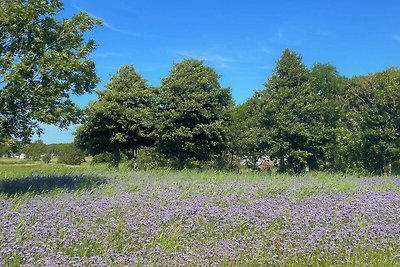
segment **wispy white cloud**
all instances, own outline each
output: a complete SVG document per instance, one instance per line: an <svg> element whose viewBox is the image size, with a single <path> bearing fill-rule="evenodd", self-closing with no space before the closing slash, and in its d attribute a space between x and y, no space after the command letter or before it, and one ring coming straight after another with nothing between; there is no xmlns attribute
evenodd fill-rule
<svg viewBox="0 0 400 267"><path fill-rule="evenodd" d="M280 41L282 41L284 38L284 31L281 29L279 29L276 35L277 39Z"/></svg>
<svg viewBox="0 0 400 267"><path fill-rule="evenodd" d="M102 58L117 57L123 57L132 55L129 53L124 53L108 52L97 52L99 53L94 53L93 52L92 57L98 58Z"/></svg>
<svg viewBox="0 0 400 267"><path fill-rule="evenodd" d="M274 54L274 53L273 49L270 48L266 46L262 46L258 49L264 54L270 55Z"/></svg>
<svg viewBox="0 0 400 267"><path fill-rule="evenodd" d="M272 34L271 35L269 39L269 42L281 42L286 40L286 35L284 30L282 29L278 29Z"/></svg>
<svg viewBox="0 0 400 267"><path fill-rule="evenodd" d="M271 32L268 39L267 38L267 43L271 45L272 44L277 45L275 44L284 45L287 47L290 47L298 45L305 40L306 40L308 33L303 29L299 28L293 29L295 28L277 28L276 30ZM322 35L327 33L321 32L316 32L312 34L315 34Z"/></svg>
<svg viewBox="0 0 400 267"><path fill-rule="evenodd" d="M103 18L92 13L76 5L73 5L73 7L79 11L87 13L90 16L94 18L96 18L102 20L104 26L109 29L115 32L121 33L125 33L126 32L114 26L108 22Z"/></svg>
<svg viewBox="0 0 400 267"><path fill-rule="evenodd" d="M322 31L318 31L314 33L315 35L325 37L331 36L333 34L329 31L321 30Z"/></svg>
<svg viewBox="0 0 400 267"><path fill-rule="evenodd" d="M272 70L273 68L273 67L268 65L265 65L261 66L257 66L257 69L262 70Z"/></svg>
<svg viewBox="0 0 400 267"><path fill-rule="evenodd" d="M400 34L394 34L393 37L395 40L400 42Z"/></svg>
<svg viewBox="0 0 400 267"><path fill-rule="evenodd" d="M223 68L231 68L230 63L232 63L236 61L234 59L219 55L219 54L211 52L205 52L185 51L175 51L174 53L180 56L188 58L192 58L202 60L213 63L217 64L218 67Z"/></svg>

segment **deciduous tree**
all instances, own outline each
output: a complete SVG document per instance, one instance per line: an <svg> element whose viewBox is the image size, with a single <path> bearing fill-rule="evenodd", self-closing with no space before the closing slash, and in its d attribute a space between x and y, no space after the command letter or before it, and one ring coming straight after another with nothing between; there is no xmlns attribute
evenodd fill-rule
<svg viewBox="0 0 400 267"><path fill-rule="evenodd" d="M157 102L156 90L152 87L149 87L144 79L136 72L132 66L124 65L119 69L117 74L111 77L111 81L106 86L106 90L98 92L99 96L99 100L91 103L87 110L87 117L85 122L77 129L75 142L78 146L84 149L93 155L105 153L113 153L114 157L114 161L113 165L118 166L120 159L120 153L123 152L128 156L132 157L135 150L143 146L152 146L155 141L154 131L155 129L155 113Z"/></svg>
<svg viewBox="0 0 400 267"><path fill-rule="evenodd" d="M400 159L400 71L396 68L389 68L387 70L366 76L356 77L352 79L352 86L348 95L348 108L349 112L358 125L358 135L361 140L361 144L358 148L361 152L360 159L367 170L379 174L385 173L385 168L395 161Z"/></svg>
<svg viewBox="0 0 400 267"><path fill-rule="evenodd" d="M84 33L101 24L99 20L92 18L82 12L69 19L60 20L56 16L63 7L62 1L56 0L1 0L0 5L0 140L9 136L28 141L34 133L41 132L40 123L54 124L63 127L76 122L80 114L80 109L71 101L70 94L80 95L92 91L98 81L95 71L94 63L87 57L96 46L93 39L85 40Z"/></svg>
<svg viewBox="0 0 400 267"><path fill-rule="evenodd" d="M272 75L267 81L265 85L266 89L260 93L263 101L262 105L263 109L262 123L270 140L269 147L272 158L279 159L281 171L286 169L285 161L288 160L289 166L297 173L301 171L307 163L307 160L313 155L309 149L309 143L310 133L307 128L307 124L309 119L309 110L311 107L308 102L312 101L313 96L310 92L310 87L308 83L309 77L309 71L303 63L301 56L287 49L285 49L277 63Z"/></svg>
<svg viewBox="0 0 400 267"><path fill-rule="evenodd" d="M243 160L246 166L253 170L259 170L258 161L261 157L269 155L268 147L271 142L270 137L266 132L266 130L262 125L262 115L263 117L260 95L256 93L253 97L249 99L245 102L232 108L230 112L233 120L232 124L229 128L229 148L231 153Z"/></svg>
<svg viewBox="0 0 400 267"><path fill-rule="evenodd" d="M221 87L218 81L220 77L212 68L203 65L202 61L191 59L187 59L174 65L170 72L170 76L162 80L162 85L160 89L160 119L158 127L158 140L157 144L160 151L176 161L178 167L184 167L189 161L197 161L202 162L210 160L214 156L221 156L224 150L227 140L227 127L230 123L230 118L228 113L228 109L232 103L230 89Z"/></svg>

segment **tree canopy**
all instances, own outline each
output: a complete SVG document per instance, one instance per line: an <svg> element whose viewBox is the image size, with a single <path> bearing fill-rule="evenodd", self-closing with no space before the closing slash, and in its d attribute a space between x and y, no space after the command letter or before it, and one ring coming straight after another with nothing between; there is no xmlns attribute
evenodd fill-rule
<svg viewBox="0 0 400 267"><path fill-rule="evenodd" d="M34 133L41 133L40 123L54 124L63 127L77 122L81 111L71 100L71 94L79 95L92 91L99 80L96 75L94 63L87 57L96 46L93 39L85 40L84 33L102 24L100 20L89 17L86 13L79 13L68 19L59 20L56 16L63 7L62 1L57 0L8 0L0 2L0 139L11 137L28 141Z"/></svg>
<svg viewBox="0 0 400 267"><path fill-rule="evenodd" d="M69 18L60 19L59 13L63 8L62 0L1 0L0 8L0 155L11 155L25 145L24 150L30 158L37 158L45 153L57 156L61 150L60 145L54 145L50 148L40 141L29 144L33 136L42 132L41 124L52 124L64 128L72 124L81 124L76 131L75 145L92 155L107 154L98 156L98 160L112 158L112 165L119 165L122 153L130 160L141 150L142 162L150 162L149 166L162 166L150 161L157 161L180 168L224 158L225 153L254 170L259 170L258 161L267 155L278 164L281 171L301 172L308 168L315 170L349 171L365 171L378 174L390 172L393 164L400 165L400 70L393 67L380 72L348 78L340 75L336 67L326 63L318 63L308 67L303 63L301 55L289 49L283 51L264 87L243 103L237 105L233 103L230 88L223 88L219 82L220 76L214 69L195 59L186 59L173 65L167 78L162 79L160 87L150 86L131 65L123 65L111 79L103 91L97 91L99 98L83 110L72 101L72 97L92 92L99 80L96 74L94 62L88 57L96 47L95 41L84 36L103 22L82 12Z"/></svg>
<svg viewBox="0 0 400 267"><path fill-rule="evenodd" d="M151 166L166 165L179 168L201 165L229 155L230 160L239 160L253 170L260 170L259 161L267 156L279 166L280 171L300 173L306 169L337 171L366 171L380 174L391 170L392 164L400 163L400 117L398 105L400 101L400 71L394 67L371 75L348 78L341 76L334 66L324 63L317 63L309 68L305 66L300 55L286 48L277 63L263 90L258 91L250 99L239 105L233 105L229 88L223 88L219 83L220 76L211 68L194 59L186 59L172 66L169 76L163 79L160 87L150 87L131 66L125 65L111 79L105 90L99 93L99 100L89 105L86 122L77 130L76 143L91 154L114 153L114 162L118 163L121 152L132 159L137 149L144 148L138 161Z"/></svg>
<svg viewBox="0 0 400 267"><path fill-rule="evenodd" d="M155 88L149 87L144 79L136 72L132 66L124 65L119 69L117 74L111 77L111 81L106 86L106 90L98 92L99 96L99 100L90 104L87 110L87 120L78 128L75 141L77 145L92 154L113 153L114 157L114 164L118 166L121 152L132 157L136 149L145 146L152 146L155 141L154 136L155 124L154 120L156 105L156 99Z"/></svg>
<svg viewBox="0 0 400 267"><path fill-rule="evenodd" d="M263 113L261 119L267 135L270 136L269 150L273 158L279 159L281 168L285 169L285 160L287 159L290 166L297 172L301 169L311 155L311 151L307 148L311 137L307 128L308 124L310 108L312 108L313 96L309 91L310 89L308 82L309 78L309 72L305 65L302 63L301 56L287 49L286 49L277 63L272 75L265 84L266 88L262 93L262 104Z"/></svg>
<svg viewBox="0 0 400 267"><path fill-rule="evenodd" d="M347 97L348 101L347 110L353 120L357 123L357 127L353 138L358 137L358 143L362 145L357 148L360 152L360 160L365 168L371 172L380 174L385 172L385 168L390 164L396 161L400 160L400 70L393 68L388 68L387 70L366 76L356 77L352 78L352 85Z"/></svg>
<svg viewBox="0 0 400 267"><path fill-rule="evenodd" d="M232 104L230 89L221 87L218 81L220 77L212 68L203 65L202 61L191 59L187 59L174 65L170 72L170 76L162 80L162 84L160 90L160 99L159 110L160 118L157 131L158 135L157 146L163 154L176 160L177 164L183 166L187 162L191 160L200 161L209 161L211 157L221 155L227 142L227 127L230 123L230 119L228 111Z"/></svg>

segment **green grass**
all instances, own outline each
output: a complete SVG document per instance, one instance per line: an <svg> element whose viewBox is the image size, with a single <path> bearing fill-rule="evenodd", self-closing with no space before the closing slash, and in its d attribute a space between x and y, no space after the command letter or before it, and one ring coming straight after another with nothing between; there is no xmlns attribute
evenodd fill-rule
<svg viewBox="0 0 400 267"><path fill-rule="evenodd" d="M391 190L400 191L399 187L394 182L389 180L377 185L361 184L357 181L358 175L346 175L334 173L316 172L307 173L301 176L292 176L287 174L255 173L249 172L239 173L235 172L186 170L179 171L167 169L147 170L148 171L133 170L126 164L121 164L118 169L111 169L105 164L92 165L87 162L77 166L71 166L57 163L53 161L48 164L38 161L34 161L14 159L0 158L0 180L10 180L32 177L62 177L66 175L85 176L106 176L110 178L118 178L120 186L124 185L127 191L138 190L150 179L154 179L168 183L172 182L186 184L188 187L185 192L190 195L197 190L196 183L209 182L215 184L222 184L228 181L244 183L254 183L258 182L267 183L269 187L264 187L257 190L257 194L267 197L267 196L279 193L290 193L290 195L300 198L323 193L341 193L367 189L378 191L384 191ZM224 191L227 193L243 193L239 187L234 187ZM115 184L111 183L108 187L102 187L104 191L112 194ZM382 176L381 180L390 179Z"/></svg>
<svg viewBox="0 0 400 267"><path fill-rule="evenodd" d="M46 164L41 161L22 160L16 159L0 158L0 180L27 177L35 176L52 175L62 175L74 173L103 172L110 170L106 165L98 165L94 166L87 162L80 165L74 166L69 165L59 164L53 159L51 163Z"/></svg>

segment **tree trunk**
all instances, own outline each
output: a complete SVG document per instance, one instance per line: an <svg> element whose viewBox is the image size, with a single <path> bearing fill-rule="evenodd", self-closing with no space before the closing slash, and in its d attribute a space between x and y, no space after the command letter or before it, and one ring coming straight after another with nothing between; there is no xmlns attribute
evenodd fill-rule
<svg viewBox="0 0 400 267"><path fill-rule="evenodd" d="M118 168L119 164L121 159L120 150L116 145L113 149L112 153L113 155L113 160L110 165L112 167Z"/></svg>

